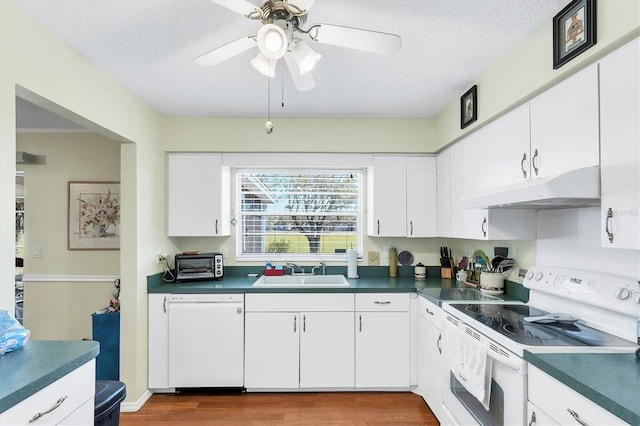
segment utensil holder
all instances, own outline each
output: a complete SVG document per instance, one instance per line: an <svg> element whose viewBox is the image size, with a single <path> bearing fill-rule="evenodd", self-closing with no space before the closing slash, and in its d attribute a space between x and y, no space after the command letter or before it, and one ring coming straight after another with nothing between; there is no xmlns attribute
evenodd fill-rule
<svg viewBox="0 0 640 426"><path fill-rule="evenodd" d="M445 267L441 268L441 278L451 279L453 277L452 268L443 268Z"/></svg>

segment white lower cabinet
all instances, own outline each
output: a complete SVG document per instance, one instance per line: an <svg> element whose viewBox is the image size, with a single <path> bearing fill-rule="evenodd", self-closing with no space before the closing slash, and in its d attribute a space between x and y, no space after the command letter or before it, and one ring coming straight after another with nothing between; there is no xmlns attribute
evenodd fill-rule
<svg viewBox="0 0 640 426"><path fill-rule="evenodd" d="M383 293L377 294L371 293L358 293L356 297L356 356L355 360L356 370L355 383L356 387L370 388L381 387L410 387L410 353L411 349L410 338L410 297L408 293Z"/></svg>
<svg viewBox="0 0 640 426"><path fill-rule="evenodd" d="M169 388L169 326L168 303L169 294L148 294L148 343L149 347L148 354L148 385L149 389L164 389Z"/></svg>
<svg viewBox="0 0 640 426"><path fill-rule="evenodd" d="M439 307L420 296L418 300L418 385L417 392L421 395L432 411L441 422L445 419L442 403L441 379L442 375L441 371L445 368L442 357L442 350L444 338L445 318L444 311Z"/></svg>
<svg viewBox="0 0 640 426"><path fill-rule="evenodd" d="M94 416L95 372L95 359L92 359L14 406L0 414L0 425L64 425L79 424L86 425L93 424Z"/></svg>
<svg viewBox="0 0 640 426"><path fill-rule="evenodd" d="M354 384L354 331L353 294L250 294L246 294L245 335L245 388L250 389L340 388L352 388Z"/></svg>
<svg viewBox="0 0 640 426"><path fill-rule="evenodd" d="M586 398L551 376L534 366L529 365L528 376L528 411L527 418L529 422L535 417L533 424L538 425L552 424L571 425L626 425L626 423L608 411ZM536 411L535 416L532 414Z"/></svg>

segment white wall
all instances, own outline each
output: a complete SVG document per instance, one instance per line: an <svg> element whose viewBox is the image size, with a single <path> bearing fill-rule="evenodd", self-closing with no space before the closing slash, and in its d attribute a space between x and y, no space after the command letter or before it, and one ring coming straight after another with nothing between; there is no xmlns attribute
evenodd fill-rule
<svg viewBox="0 0 640 426"><path fill-rule="evenodd" d="M640 250L608 249L600 246L600 211L598 207L588 208L555 210L543 211L538 212L537 264L543 266L552 266L591 270L629 277L635 280L640 280Z"/></svg>

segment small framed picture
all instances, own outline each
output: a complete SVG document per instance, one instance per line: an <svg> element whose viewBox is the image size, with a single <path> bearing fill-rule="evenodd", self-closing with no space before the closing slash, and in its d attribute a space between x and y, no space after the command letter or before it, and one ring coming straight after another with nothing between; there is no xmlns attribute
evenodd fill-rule
<svg viewBox="0 0 640 426"><path fill-rule="evenodd" d="M461 97L460 104L461 128L462 130L469 125L477 120L477 85L475 85L470 89Z"/></svg>
<svg viewBox="0 0 640 426"><path fill-rule="evenodd" d="M120 246L120 182L69 182L68 213L68 250L118 250Z"/></svg>
<svg viewBox="0 0 640 426"><path fill-rule="evenodd" d="M586 50L596 44L596 0L573 0L553 18L553 68L557 69L579 55Z"/></svg>

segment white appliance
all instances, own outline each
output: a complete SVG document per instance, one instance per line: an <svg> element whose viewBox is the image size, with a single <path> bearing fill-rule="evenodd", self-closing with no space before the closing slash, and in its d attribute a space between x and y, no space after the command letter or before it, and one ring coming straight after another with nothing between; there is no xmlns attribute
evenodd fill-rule
<svg viewBox="0 0 640 426"><path fill-rule="evenodd" d="M443 305L449 330L459 330L471 340L470 347L484 348L490 361L490 385L484 388L490 395L489 410L485 409L482 404L454 374L458 367L450 361L460 357L445 341L443 356L446 371L443 375L443 405L450 424L512 425L526 423L527 377L527 363L523 359L524 351L543 353L552 352L633 352L636 348L636 325L640 303L640 289L636 280L592 272L555 268L533 267L528 272L523 283L530 291L529 303L494 301L447 303Z"/></svg>
<svg viewBox="0 0 640 426"><path fill-rule="evenodd" d="M169 297L169 386L177 388L204 387L243 387L244 375L244 294L174 294Z"/></svg>

